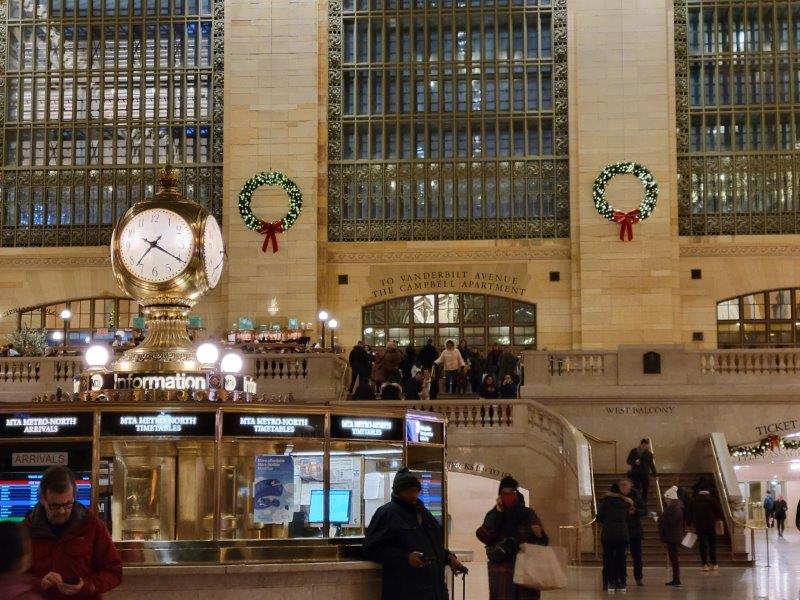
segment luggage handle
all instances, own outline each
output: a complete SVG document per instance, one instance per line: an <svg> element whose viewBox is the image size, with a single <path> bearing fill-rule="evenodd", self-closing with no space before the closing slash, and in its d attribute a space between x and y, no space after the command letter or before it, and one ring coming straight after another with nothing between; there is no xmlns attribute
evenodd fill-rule
<svg viewBox="0 0 800 600"><path fill-rule="evenodd" d="M458 574L451 570L451 583L450 588L451 596L451 600L455 600L456 596L456 587L455 583L458 577ZM462 572L464 573L460 573L462 580L462 600L466 600L466 578L467 572Z"/></svg>

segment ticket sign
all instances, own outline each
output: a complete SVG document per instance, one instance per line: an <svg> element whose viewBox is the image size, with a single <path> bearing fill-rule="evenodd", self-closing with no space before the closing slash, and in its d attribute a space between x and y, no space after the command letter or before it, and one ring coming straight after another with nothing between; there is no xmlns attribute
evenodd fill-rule
<svg viewBox="0 0 800 600"><path fill-rule="evenodd" d="M192 413L178 413L158 412L138 413L110 412L101 414L101 435L108 436L177 436L184 437L215 436L215 413L210 412Z"/></svg>
<svg viewBox="0 0 800 600"><path fill-rule="evenodd" d="M406 440L408 443L423 444L443 444L443 423L434 421L429 421L414 417L408 417L406 423Z"/></svg>
<svg viewBox="0 0 800 600"><path fill-rule="evenodd" d="M270 437L274 438L299 437L324 438L324 415L245 413L223 413L223 435L241 437Z"/></svg>
<svg viewBox="0 0 800 600"><path fill-rule="evenodd" d="M345 416L333 415L331 422L331 437L339 439L356 439L398 441L403 441L403 432L404 420L399 418L352 416Z"/></svg>
<svg viewBox="0 0 800 600"><path fill-rule="evenodd" d="M53 413L13 413L0 416L0 438L54 437L91 436L93 431L93 413L85 413L57 414Z"/></svg>

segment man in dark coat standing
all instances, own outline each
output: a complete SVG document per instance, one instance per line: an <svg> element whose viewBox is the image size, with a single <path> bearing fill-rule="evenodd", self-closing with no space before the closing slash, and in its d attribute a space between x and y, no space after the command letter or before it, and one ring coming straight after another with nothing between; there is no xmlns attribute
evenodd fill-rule
<svg viewBox="0 0 800 600"><path fill-rule="evenodd" d="M716 523L724 519L722 507L720 501L712 495L707 487L701 487L688 505L685 517L687 526L694 527L699 541L699 550L703 571L717 570L716 535Z"/></svg>
<svg viewBox="0 0 800 600"><path fill-rule="evenodd" d="M631 467L627 474L634 484L634 486L641 492L642 500L646 506L649 487L649 479L650 475L656 476L657 472L654 462L654 457L650 449L649 439L643 438L638 446L630 451L626 462Z"/></svg>
<svg viewBox="0 0 800 600"><path fill-rule="evenodd" d="M625 479L619 482L620 493L632 500L633 506L629 509L628 520L629 546L633 564L633 573L637 586L643 585L643 575L642 542L644 535L641 521L642 517L647 516L647 509L640 495L629 479Z"/></svg>
<svg viewBox="0 0 800 600"><path fill-rule="evenodd" d="M371 360L369 355L364 346L364 341L358 341L349 354L349 363L351 370L351 380L349 390L351 396L356 384L357 378L360 386L368 382L371 374Z"/></svg>
<svg viewBox="0 0 800 600"><path fill-rule="evenodd" d="M391 501L378 509L372 519L367 530L364 545L364 557L383 565L382 600L447 600L449 596L445 580L445 568L448 564L454 572L467 572L465 568L454 555L444 548L444 534L440 525L419 499L422 484L404 467L395 476Z"/></svg>

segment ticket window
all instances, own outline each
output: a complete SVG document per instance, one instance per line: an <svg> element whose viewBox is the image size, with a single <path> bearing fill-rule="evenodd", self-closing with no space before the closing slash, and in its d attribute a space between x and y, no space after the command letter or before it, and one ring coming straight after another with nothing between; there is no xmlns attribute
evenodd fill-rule
<svg viewBox="0 0 800 600"><path fill-rule="evenodd" d="M323 521L317 517L324 487L324 441L316 439L301 439L277 440L237 440L223 441L221 461L221 539L278 539L323 537Z"/></svg>
<svg viewBox="0 0 800 600"><path fill-rule="evenodd" d="M174 441L139 440L133 441L101 441L100 453L102 465L108 465L106 493L99 500L110 507L112 537L115 541L138 540L162 541L179 540L203 540L212 538L214 525L214 457L215 445L213 441L186 440Z"/></svg>
<svg viewBox="0 0 800 600"><path fill-rule="evenodd" d="M390 501L393 480L396 473L403 465L403 448L401 444L396 445L379 442L337 442L331 442L330 465L330 490L327 505L331 537L358 537L363 536L373 516L379 507ZM318 510L311 514L319 514Z"/></svg>

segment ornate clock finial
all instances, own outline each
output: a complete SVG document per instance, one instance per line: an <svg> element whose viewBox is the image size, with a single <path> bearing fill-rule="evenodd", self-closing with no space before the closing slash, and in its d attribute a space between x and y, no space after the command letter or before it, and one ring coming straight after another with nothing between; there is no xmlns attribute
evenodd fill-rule
<svg viewBox="0 0 800 600"><path fill-rule="evenodd" d="M179 173L168 163L164 168L159 171L158 179L159 187L159 193L170 193L177 194L177 190L179 178Z"/></svg>

